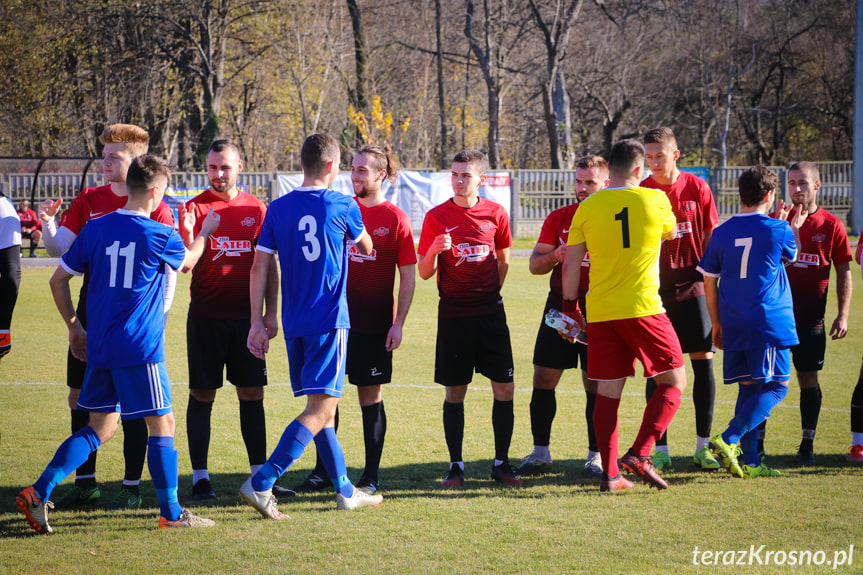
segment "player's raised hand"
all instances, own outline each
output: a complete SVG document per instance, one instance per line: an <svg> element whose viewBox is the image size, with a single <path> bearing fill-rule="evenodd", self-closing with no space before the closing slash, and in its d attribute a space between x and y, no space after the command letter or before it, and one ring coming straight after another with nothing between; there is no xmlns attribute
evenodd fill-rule
<svg viewBox="0 0 863 575"><path fill-rule="evenodd" d="M180 230L183 234L184 237L188 237L190 242L194 235L194 229L197 219L196 215L193 210L186 208L184 211L183 216L180 220Z"/></svg>
<svg viewBox="0 0 863 575"><path fill-rule="evenodd" d="M559 263L563 263L565 260L567 249L567 245L563 245L556 247L553 253L555 260Z"/></svg>
<svg viewBox="0 0 863 575"><path fill-rule="evenodd" d="M386 343L386 351L392 351L396 349L400 346L402 339L403 334L402 327L397 325L392 325L387 334Z"/></svg>
<svg viewBox="0 0 863 575"><path fill-rule="evenodd" d="M431 251L436 254L441 253L448 250L452 248L452 239L450 234L446 233L437 235L431 247Z"/></svg>
<svg viewBox="0 0 863 575"><path fill-rule="evenodd" d="M78 321L69 328L69 337L70 349L74 357L81 361L85 362L87 361L86 348L86 331Z"/></svg>
<svg viewBox="0 0 863 575"><path fill-rule="evenodd" d="M808 210L801 205L796 207L796 208L790 220L790 225L793 230L799 230L809 215Z"/></svg>
<svg viewBox="0 0 863 575"><path fill-rule="evenodd" d="M254 356L260 359L264 360L269 347L269 338L266 327L262 321L257 321L252 323L247 340L247 347Z"/></svg>
<svg viewBox="0 0 863 575"><path fill-rule="evenodd" d="M777 209L774 216L778 219L787 219L790 212L793 208L793 204L786 204L784 200L780 199L777 204Z"/></svg>
<svg viewBox="0 0 863 575"><path fill-rule="evenodd" d="M39 205L38 216L42 221L47 222L53 218L58 212L63 202L62 198L55 200L47 199Z"/></svg>
<svg viewBox="0 0 863 575"><path fill-rule="evenodd" d="M214 212L213 207L209 207L209 211L202 224L202 231L208 236L212 234L218 229L220 222L220 215Z"/></svg>

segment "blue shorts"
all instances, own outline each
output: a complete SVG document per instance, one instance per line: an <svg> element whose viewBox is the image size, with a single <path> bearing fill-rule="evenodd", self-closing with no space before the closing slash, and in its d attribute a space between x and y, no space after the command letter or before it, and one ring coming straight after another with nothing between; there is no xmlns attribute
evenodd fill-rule
<svg viewBox="0 0 863 575"><path fill-rule="evenodd" d="M325 333L295 338L286 338L291 384L295 396L324 394L336 397L341 397L345 376L348 329L337 329Z"/></svg>
<svg viewBox="0 0 863 575"><path fill-rule="evenodd" d="M724 384L730 384L753 380L759 383L775 381L780 382L786 382L790 380L791 362L790 348L778 348L772 347L767 349L732 351L725 350L723 356Z"/></svg>
<svg viewBox="0 0 863 575"><path fill-rule="evenodd" d="M172 411L172 400L170 382L164 361L135 366L116 368L92 368L88 364L77 405L78 409L90 412L109 413L119 411L122 418L128 420L167 414Z"/></svg>

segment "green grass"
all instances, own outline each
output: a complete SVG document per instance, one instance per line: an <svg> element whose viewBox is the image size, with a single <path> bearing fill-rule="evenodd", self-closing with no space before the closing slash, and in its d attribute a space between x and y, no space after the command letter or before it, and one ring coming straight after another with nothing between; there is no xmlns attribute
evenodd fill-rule
<svg viewBox="0 0 863 575"><path fill-rule="evenodd" d="M854 565L839 568L837 572L860 572L863 559L859 498L863 485L863 470L843 461L849 445L849 400L859 372L863 333L859 302L853 305L849 337L829 344L823 376L824 403L816 443L819 467L798 470L793 464L800 433L797 384L771 418L767 443L770 465L784 472L781 478L742 481L721 473L695 472L689 463L694 446L693 411L689 391L669 432L675 470L666 474L670 489L660 493L641 485L620 496L599 495L598 485L580 478L586 447L583 394L578 374L568 371L559 387L557 416L552 437L553 471L515 491L498 488L487 478L493 453L489 383L478 376L466 401L465 455L467 480L463 489L445 491L436 486L448 461L441 423L442 390L432 382L437 299L433 282L420 280L401 349L396 352L394 383L384 389L389 425L382 472L385 501L380 508L349 513L337 512L332 492L285 501L280 506L293 520L268 523L239 501L236 491L249 472L239 429L237 398L229 384L214 406L210 469L219 500L203 505L190 500L191 473L185 436L186 379L184 323L188 299L188 275L181 278L168 329L168 368L173 380L180 468L180 501L218 522L216 529L166 533L156 529L157 503L146 470L143 487L146 509L130 513L110 513L97 509L51 513L55 536L33 536L12 504L17 491L35 480L69 430L65 382L66 333L46 286L51 270L26 270L13 326L13 351L0 365L0 573L152 572L235 573L428 573L667 573L671 572L784 573L795 569L774 566L720 567L692 566L693 549L740 550L764 544L767 551L824 550L831 560L835 551L855 546ZM504 291L516 363L516 427L510 456L515 460L531 450L528 410L531 384L533 340L547 290L547 277L530 277L525 258L514 258ZM291 396L284 347L280 337L271 350L266 401L269 448L274 447L285 425L302 409L303 402ZM346 386L340 435L352 477L357 478L363 461L361 420L354 387ZM120 436L100 449L98 475L106 501L119 490L123 471L122 440ZM621 408L621 444L625 450L634 438L644 404L642 379L630 380ZM719 385L714 430L721 430L732 414L736 389ZM313 448L280 481L289 486L299 482L314 464ZM799 570L806 573L833 571L827 565ZM855 286L863 290L855 265Z"/></svg>

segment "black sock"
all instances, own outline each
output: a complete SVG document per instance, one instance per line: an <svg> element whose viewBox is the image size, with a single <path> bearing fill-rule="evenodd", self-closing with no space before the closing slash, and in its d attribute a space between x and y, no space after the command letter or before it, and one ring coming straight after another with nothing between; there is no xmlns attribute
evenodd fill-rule
<svg viewBox="0 0 863 575"><path fill-rule="evenodd" d="M657 388L657 384L653 378L647 378L645 388L645 392L646 402L649 403L653 395ZM656 446L667 446L667 429L662 435L655 443Z"/></svg>
<svg viewBox="0 0 863 575"><path fill-rule="evenodd" d="M550 436L552 424L556 413L556 394L554 389L549 390L533 388L531 401L529 406L530 410L531 427L534 445L542 446L546 447L550 445Z"/></svg>
<svg viewBox="0 0 863 575"><path fill-rule="evenodd" d="M494 400L493 405L492 418L495 447L495 459L508 463L508 452L510 447L514 426L514 404L513 400L506 401Z"/></svg>
<svg viewBox="0 0 863 575"><path fill-rule="evenodd" d="M267 442L265 413L263 399L258 400L239 400L239 408L241 432L245 445L250 465L263 465L267 459Z"/></svg>
<svg viewBox="0 0 863 575"><path fill-rule="evenodd" d="M811 447L811 442L814 438L814 434L817 427L822 401L822 392L819 384L815 388L801 390L800 397L801 427L803 431L803 436L805 440L809 440L808 446Z"/></svg>
<svg viewBox="0 0 863 575"><path fill-rule="evenodd" d="M328 472L323 461L318 453L316 453L316 461L313 473L322 476L329 476ZM339 426L339 407L337 406L334 419L334 429L337 433Z"/></svg>
<svg viewBox="0 0 863 575"><path fill-rule="evenodd" d="M710 438L713 420L716 388L713 366L713 358L709 359L692 359L691 363L694 375L692 394L695 412L696 432L699 437Z"/></svg>
<svg viewBox="0 0 863 575"><path fill-rule="evenodd" d="M361 407L362 414L365 451L365 466L363 475L366 479L377 481L387 427L387 421L383 401L371 405Z"/></svg>
<svg viewBox="0 0 863 575"><path fill-rule="evenodd" d="M464 431L464 407L463 403L450 403L445 401L443 405L443 422L446 442L450 456L450 462L458 462L462 461L462 447Z"/></svg>
<svg viewBox="0 0 863 575"><path fill-rule="evenodd" d="M855 433L863 433L863 376L858 381L852 395L851 406L851 431Z"/></svg>
<svg viewBox="0 0 863 575"><path fill-rule="evenodd" d="M599 450L596 438L594 425L593 422L593 415L596 402L597 394L590 392L586 392L587 401L586 402L585 415L587 424L587 428L589 445L589 450L593 452L598 452Z"/></svg>
<svg viewBox="0 0 863 575"><path fill-rule="evenodd" d="M191 464L193 470L202 470L207 469L211 427L210 422L213 402L201 402L190 394L187 409L187 419L186 424Z"/></svg>
<svg viewBox="0 0 863 575"><path fill-rule="evenodd" d="M124 436L123 449L125 464L125 470L124 479L130 481L140 481L145 463L149 434L148 428L144 418L132 420L123 420L122 424Z"/></svg>
<svg viewBox="0 0 863 575"><path fill-rule="evenodd" d="M96 468L97 451L94 450L88 457L87 461L77 468L76 475L75 484L82 487L92 487L96 485L96 481L94 477ZM71 429L73 434L88 426L90 416L89 412L75 409L71 411ZM91 476L81 479L77 476Z"/></svg>

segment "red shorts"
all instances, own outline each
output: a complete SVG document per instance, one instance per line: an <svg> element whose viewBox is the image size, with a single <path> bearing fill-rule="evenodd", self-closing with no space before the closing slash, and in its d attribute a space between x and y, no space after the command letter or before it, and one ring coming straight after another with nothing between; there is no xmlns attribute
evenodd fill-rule
<svg viewBox="0 0 863 575"><path fill-rule="evenodd" d="M603 381L616 380L635 376L636 358L642 363L645 377L651 377L683 366L683 356L678 338L668 317L664 313L645 317L588 323L588 378Z"/></svg>

